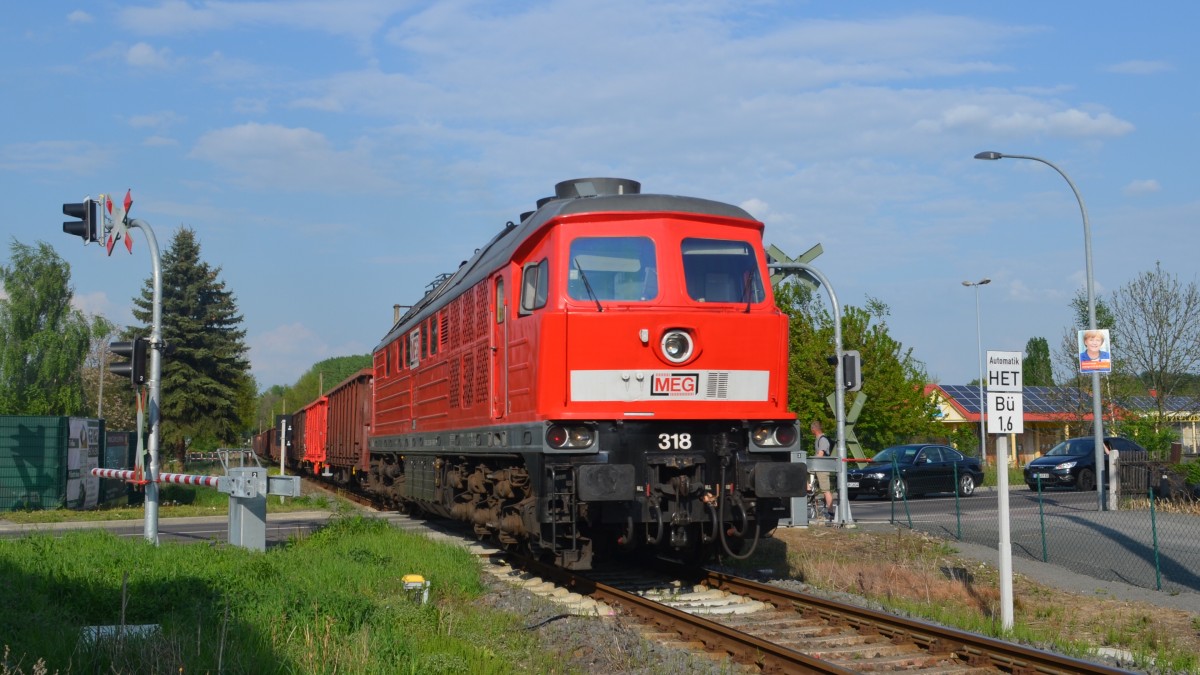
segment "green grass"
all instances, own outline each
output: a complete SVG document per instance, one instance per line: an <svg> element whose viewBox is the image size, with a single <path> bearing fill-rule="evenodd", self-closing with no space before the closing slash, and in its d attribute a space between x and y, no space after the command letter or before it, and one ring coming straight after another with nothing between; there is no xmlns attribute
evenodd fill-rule
<svg viewBox="0 0 1200 675"><path fill-rule="evenodd" d="M207 546L164 543L157 547L140 540L118 538L101 531L77 531L54 537L42 534L0 541L0 584L7 608L0 616L0 635L10 651L1 672L34 672L37 659L44 659L45 672L177 673L182 672L289 673L457 673L563 672L563 665L534 647L533 636L521 630L515 617L480 607L476 601L484 592L478 563L469 552L391 528L383 521L355 516L340 518L310 536L260 554L224 545ZM123 611L125 624L158 624L161 633L155 638L128 637L95 643L79 640L82 626L120 624ZM431 582L430 603L422 605L403 589L402 575L419 573Z"/></svg>
<svg viewBox="0 0 1200 675"><path fill-rule="evenodd" d="M1008 470L1008 481L1010 489L1016 487L1025 487L1023 469L1020 467L1014 468L1010 466ZM985 475L983 485L994 487L998 485L997 472L997 468L994 464L990 464L984 467Z"/></svg>

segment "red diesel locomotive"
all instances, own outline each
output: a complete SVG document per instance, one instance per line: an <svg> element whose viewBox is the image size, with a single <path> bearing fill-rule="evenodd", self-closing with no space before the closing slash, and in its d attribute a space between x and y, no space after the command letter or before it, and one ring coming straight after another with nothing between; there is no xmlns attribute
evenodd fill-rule
<svg viewBox="0 0 1200 675"><path fill-rule="evenodd" d="M359 413L365 424L331 428L340 415L337 390L305 409L329 420L328 447L344 442L338 436L357 433L367 447L333 457L305 447L302 458L397 504L473 523L477 533L506 545L527 547L567 568L588 568L596 551L650 549L662 556L696 562L719 550L737 557L786 516L791 497L803 496L808 476L803 465L790 462L791 451L799 449L796 416L787 410L788 319L773 302L762 244L763 225L739 207L704 199L640 193L639 182L593 177L558 183L555 194L505 228L452 275L445 275L399 319L374 351L369 413Z"/></svg>

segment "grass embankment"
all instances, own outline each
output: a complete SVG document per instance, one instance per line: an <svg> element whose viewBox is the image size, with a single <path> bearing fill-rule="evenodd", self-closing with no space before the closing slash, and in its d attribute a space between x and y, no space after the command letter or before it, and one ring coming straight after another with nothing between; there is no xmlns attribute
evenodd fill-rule
<svg viewBox="0 0 1200 675"><path fill-rule="evenodd" d="M1014 581L1014 628L1008 632L1001 627L999 577L995 566L958 557L952 543L922 533L898 528L892 533L815 527L777 530L775 539L767 540L751 558L736 565L749 570L772 568L778 575L799 579L818 589L865 598L887 610L978 633L1048 647L1060 653L1093 660L1100 646L1126 651L1138 667L1161 673L1200 673L1200 618L1188 613L1147 604L1084 596L1043 586L1018 575Z"/></svg>
<svg viewBox="0 0 1200 675"><path fill-rule="evenodd" d="M0 582L6 609L0 616L0 638L9 650L0 673L69 672L173 673L204 672L267 673L458 673L561 672L561 666L533 646L531 635L518 629L517 618L481 607L475 602L484 591L477 562L470 553L391 528L386 522L354 516L337 519L312 535L262 553L221 545L150 544L95 531L69 532L58 537L42 535L0 541ZM160 628L153 638L126 637L95 642L80 639L83 626L122 624L156 624ZM431 582L430 601L423 606L403 588L402 575L419 573Z"/></svg>

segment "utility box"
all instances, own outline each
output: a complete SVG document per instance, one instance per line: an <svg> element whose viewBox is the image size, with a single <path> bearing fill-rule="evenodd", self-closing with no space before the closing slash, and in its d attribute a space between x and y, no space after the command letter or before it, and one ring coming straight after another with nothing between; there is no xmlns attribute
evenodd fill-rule
<svg viewBox="0 0 1200 675"><path fill-rule="evenodd" d="M787 527L808 527L809 521L807 507L807 493L808 487L806 484L806 496L792 497L790 500L790 518L780 518L780 525ZM792 463L799 463L807 465L809 460L806 451L797 450L790 453L790 459Z"/></svg>

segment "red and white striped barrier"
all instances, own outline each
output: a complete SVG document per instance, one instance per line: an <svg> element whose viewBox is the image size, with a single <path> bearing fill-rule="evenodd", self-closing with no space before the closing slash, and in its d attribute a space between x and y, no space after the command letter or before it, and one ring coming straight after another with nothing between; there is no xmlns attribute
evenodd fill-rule
<svg viewBox="0 0 1200 675"><path fill-rule="evenodd" d="M214 488L218 487L218 476L209 476L167 473L160 473L160 482L190 485L196 485ZM145 477L145 473L136 473L132 470L95 468L90 471L93 476L104 478L124 480L138 480Z"/></svg>

